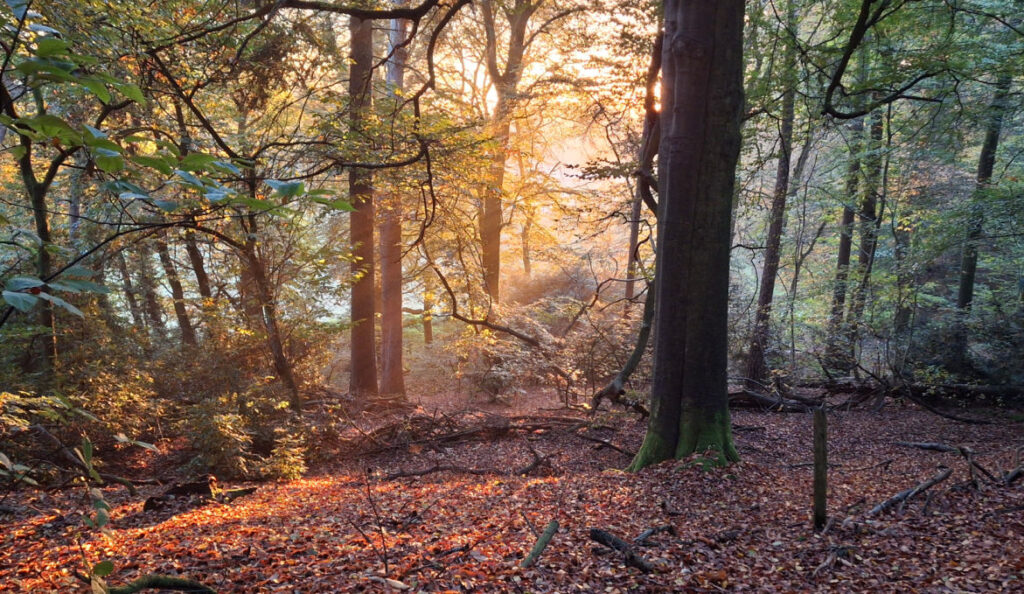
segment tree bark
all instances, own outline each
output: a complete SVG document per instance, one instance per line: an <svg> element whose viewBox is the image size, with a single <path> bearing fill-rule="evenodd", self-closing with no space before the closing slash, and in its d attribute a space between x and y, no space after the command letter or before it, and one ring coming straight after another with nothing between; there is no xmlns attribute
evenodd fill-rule
<svg viewBox="0 0 1024 594"><path fill-rule="evenodd" d="M405 396L403 365L402 303L403 299L402 274L402 196L395 190L383 204L380 233L381 280L381 296L382 314L381 319L382 363L381 393ZM390 24L389 39L389 52L393 57L388 61L386 79L393 100L400 101L404 83L404 71L408 52L402 44L406 39L408 21L404 19L393 19Z"/></svg>
<svg viewBox="0 0 1024 594"><path fill-rule="evenodd" d="M851 121L849 125L851 141L849 145L850 155L847 167L843 209L839 229L840 233L832 300L828 329L828 343L826 349L826 365L846 372L853 367L849 347L845 342L847 336L844 320L848 290L854 228L855 211L853 205L860 192L861 162L860 152L862 147L863 121L858 118Z"/></svg>
<svg viewBox="0 0 1024 594"><path fill-rule="evenodd" d="M885 164L883 137L885 126L881 110L874 112L871 117L869 150L865 165L864 185L860 209L858 214L860 231L860 243L858 255L858 283L854 286L847 317L848 347L852 360L856 361L856 348L860 333L860 327L867 300L867 294L873 269L877 244L880 215L880 207L884 207L884 201L886 193Z"/></svg>
<svg viewBox="0 0 1024 594"><path fill-rule="evenodd" d="M793 75L796 67L796 49L787 45L783 66L786 87L783 92L779 127L779 155L768 229L754 328L749 349L745 375L752 390L762 385L767 374L766 353L770 337L770 325L775 285L780 259L781 239L785 221L785 212L789 188L795 104L796 81ZM786 27L791 31L796 31L796 19L795 2L789 1Z"/></svg>
<svg viewBox="0 0 1024 594"><path fill-rule="evenodd" d="M485 56L489 75L496 93L496 104L488 126L493 143L486 179L482 191L479 226L480 230L482 263L485 289L492 302L500 302L501 235L503 202L502 193L509 143L511 116L518 85L522 76L524 56L528 45L526 30L530 19L543 0L514 0L513 5L504 11L508 21L508 46L503 70L498 63L498 31L494 15L495 9L493 0L481 0L480 7L486 39Z"/></svg>
<svg viewBox="0 0 1024 594"><path fill-rule="evenodd" d="M144 328L145 321L140 307L136 299L136 291L133 285L125 257L123 251L119 250L115 256L115 261L122 278L122 287L134 325L139 328Z"/></svg>
<svg viewBox="0 0 1024 594"><path fill-rule="evenodd" d="M151 330L157 334L160 339L164 338L166 327L164 319L164 310L157 297L155 290L155 274L152 267L152 248L146 243L139 243L138 279L139 291L143 297L144 311Z"/></svg>
<svg viewBox="0 0 1024 594"><path fill-rule="evenodd" d="M1008 72L999 76L993 97L988 109L988 120L986 124L985 136L978 162L975 194L972 198L971 213L967 224L966 237L962 252L957 299L957 308L963 312L969 311L973 300L978 254L978 244L983 231L984 215L978 204L978 195L988 187L991 181L1002 128L1002 123L1007 104L1012 78Z"/></svg>
<svg viewBox="0 0 1024 594"><path fill-rule="evenodd" d="M170 286L174 309L182 340L183 345L193 346L197 344L196 334L187 313L183 289L175 267L170 255L168 247L165 241L161 239L156 241L157 251L169 286Z"/></svg>
<svg viewBox="0 0 1024 594"><path fill-rule="evenodd" d="M651 415L644 442L630 468L636 470L665 459L711 450L710 459L720 464L739 459L732 440L727 391L727 330L731 215L735 170L741 142L740 127L743 102L742 71L742 35L745 3L740 0L722 0L712 3L693 0L666 0L663 60L659 211L659 235L657 250L654 371Z"/></svg>
<svg viewBox="0 0 1024 594"><path fill-rule="evenodd" d="M374 213L372 175L368 170L353 168L349 172L349 190L351 203L355 209L350 215L350 243L353 254L351 269L353 281L351 291L351 360L350 391L355 397L378 394L376 352L374 289L375 263L374 250ZM373 49L372 20L350 19L351 59L349 88L350 104L350 127L354 135L360 134L364 125L366 112L371 104Z"/></svg>
<svg viewBox="0 0 1024 594"><path fill-rule="evenodd" d="M205 269L204 259L196 241L194 231L186 232L184 241L187 254L195 276L199 293L204 300L209 300L213 298L209 277Z"/></svg>

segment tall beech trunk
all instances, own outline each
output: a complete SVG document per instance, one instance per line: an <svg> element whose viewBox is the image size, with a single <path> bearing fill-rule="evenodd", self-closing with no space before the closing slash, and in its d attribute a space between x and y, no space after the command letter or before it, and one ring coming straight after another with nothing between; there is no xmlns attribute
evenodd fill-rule
<svg viewBox="0 0 1024 594"><path fill-rule="evenodd" d="M426 269L424 276L423 304L422 323L424 338L424 344L430 346L433 342L432 311L434 303L434 287L433 276L430 269Z"/></svg>
<svg viewBox="0 0 1024 594"><path fill-rule="evenodd" d="M860 243L858 252L857 281L853 288L846 320L848 351L852 361L856 361L856 350L876 253L881 217L880 210L884 209L884 202L886 193L885 164L883 137L885 126L881 109L872 113L869 137L869 149L865 161L864 185L861 204L858 212Z"/></svg>
<svg viewBox="0 0 1024 594"><path fill-rule="evenodd" d="M376 356L375 305L374 205L373 200L372 174L367 170L352 167L349 171L349 190L350 200L355 210L350 215L350 243L353 254L351 269L353 281L351 291L351 325L350 390L354 396L374 395L378 393ZM366 112L371 104L373 53L373 21L351 17L350 22L351 46L349 91L350 103L350 127L353 135L361 135L365 124Z"/></svg>
<svg viewBox="0 0 1024 594"><path fill-rule="evenodd" d="M403 365L402 303L403 299L402 274L402 220L403 216L401 195L396 191L391 194L383 205L380 233L381 280L381 332L382 348L381 393L405 396ZM404 72L408 51L402 44L406 39L408 21L404 19L392 19L389 33L389 52L393 55L388 62L386 78L393 100L400 101L404 83Z"/></svg>
<svg viewBox="0 0 1024 594"><path fill-rule="evenodd" d="M796 84L795 76L796 60L795 48L787 46L783 60L783 73L785 88L782 99L779 127L779 155L764 256L764 262L759 291L754 328L749 349L745 374L748 382L757 387L764 382L767 375L766 353L770 337L770 324L775 286L780 260L781 239L784 226L786 205L789 191ZM795 2L790 0L787 17L787 28L791 31L796 31L796 21Z"/></svg>
<svg viewBox="0 0 1024 594"><path fill-rule="evenodd" d="M740 120L743 103L742 60L743 1L665 0L660 162L659 231L657 250L654 373L651 400L651 415L645 439L630 467L633 471L666 459L712 450L711 460L722 464L739 459L732 440L727 391L727 329L731 211L735 171L741 142Z"/></svg>
<svg viewBox="0 0 1024 594"><path fill-rule="evenodd" d="M978 256L978 244L983 233L984 215L978 201L978 194L982 193L990 184L1000 140L1003 119L1006 109L1012 78L1009 73L999 75L994 94L988 109L985 136L978 162L975 194L972 198L971 210L966 230L966 237L962 250L957 299L957 308L964 312L969 311L973 300Z"/></svg>
<svg viewBox="0 0 1024 594"><path fill-rule="evenodd" d="M197 343L195 330L189 318L185 303L184 291L176 269L170 254L166 241L161 239L156 242L157 252L169 286L171 290L173 305L183 344L194 347Z"/></svg>
<svg viewBox="0 0 1024 594"><path fill-rule="evenodd" d="M994 94L988 108L985 136L978 161L975 190L971 200L962 251L957 296L957 315L954 324L953 343L950 349L951 357L950 362L955 371L965 371L968 366L968 342L966 320L972 305L976 280L978 253L978 247L983 234L984 212L980 202L980 196L988 187L991 181L999 145L1003 119L1006 109L1012 78L1009 73L1002 73L997 80Z"/></svg>
<svg viewBox="0 0 1024 594"><path fill-rule="evenodd" d="M840 233L836 264L831 310L829 318L827 356L828 365L845 370L849 368L849 350L845 344L844 318L848 289L854 227L855 212L852 205L859 195L861 162L860 157L863 122L859 118L850 122L850 155L846 173L844 203L839 228Z"/></svg>

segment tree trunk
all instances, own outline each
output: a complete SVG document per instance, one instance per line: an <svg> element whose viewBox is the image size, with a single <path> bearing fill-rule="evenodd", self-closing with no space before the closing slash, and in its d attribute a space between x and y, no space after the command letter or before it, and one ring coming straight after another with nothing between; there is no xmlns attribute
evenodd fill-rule
<svg viewBox="0 0 1024 594"><path fill-rule="evenodd" d="M193 346L197 344L196 334L187 313L183 289L175 267L169 253L168 247L165 241L161 239L156 241L158 255L171 290L173 305L181 336L183 345Z"/></svg>
<svg viewBox="0 0 1024 594"><path fill-rule="evenodd" d="M353 281L351 292L351 360L350 390L355 397L378 394L376 355L374 288L375 265L374 250L374 213L372 175L368 170L351 168L349 172L349 187L350 199L355 210L350 214L350 243L353 254L351 269ZM353 134L360 134L364 125L365 115L371 104L371 88L373 57L373 20L350 19L351 47L351 59L349 89L350 103L350 126Z"/></svg>
<svg viewBox="0 0 1024 594"><path fill-rule="evenodd" d="M144 309L151 331L155 333L159 340L163 340L166 329L164 318L164 311L158 299L155 289L155 274L152 267L152 249L147 243L139 243L138 280L139 291L143 297Z"/></svg>
<svg viewBox="0 0 1024 594"><path fill-rule="evenodd" d="M403 365L402 303L403 299L402 274L402 202L400 194L396 191L391 194L384 205L381 221L380 240L381 268L381 290L382 313L381 319L382 361L381 393L405 396ZM387 84L394 101L400 101L404 80L404 70L408 52L402 44L407 36L407 21L403 19L392 19L389 33L389 52L392 56L387 65Z"/></svg>
<svg viewBox="0 0 1024 594"><path fill-rule="evenodd" d="M424 275L423 306L422 321L424 339L424 344L429 345L433 344L432 310L434 303L434 296L433 289L434 287L432 271L427 269Z"/></svg>
<svg viewBox="0 0 1024 594"><path fill-rule="evenodd" d="M497 54L499 34L494 15L494 0L482 0L479 5L486 37L485 53L488 73L496 93L496 105L489 124L489 132L494 143L490 156L490 162L482 193L479 225L481 242L481 252L485 289L492 303L500 302L501 233L502 227L502 193L509 142L510 127L513 104L522 75L524 55L528 45L526 29L530 19L539 7L542 0L515 0L514 6L502 11L508 20L507 51L504 68L499 67Z"/></svg>
<svg viewBox="0 0 1024 594"><path fill-rule="evenodd" d="M796 83L794 73L796 66L795 48L787 45L783 67L786 87L783 92L779 127L779 156L769 220L769 224L754 327L747 359L746 376L752 390L761 386L767 375L766 353L770 337L770 323L774 292L780 259L781 239L785 221L785 211L789 190ZM787 29L796 32L796 20L795 3L790 0L787 18Z"/></svg>
<svg viewBox="0 0 1024 594"><path fill-rule="evenodd" d="M864 186L859 214L860 242L857 267L858 281L853 289L847 319L848 346L851 360L856 361L856 350L872 272L876 253L880 215L880 210L884 210L884 201L886 193L885 164L883 136L885 127L881 110L877 110L872 114L870 130L869 150L865 165Z"/></svg>
<svg viewBox="0 0 1024 594"><path fill-rule="evenodd" d="M646 437L630 468L636 470L658 461L713 449L710 459L718 464L739 460L732 439L727 392L727 330L731 213L735 171L741 142L740 127L743 98L742 75L742 34L745 4L740 0L722 0L712 3L693 0L666 0L662 93L662 138L660 151L659 234L657 252L654 374L651 398L652 408Z"/></svg>
<svg viewBox="0 0 1024 594"><path fill-rule="evenodd" d="M134 325L139 328L143 328L145 324L145 320L140 307L136 299L136 291L133 285L125 257L123 251L119 250L116 254L115 258L118 269L122 277L122 287Z"/></svg>
<svg viewBox="0 0 1024 594"><path fill-rule="evenodd" d="M975 195L972 199L971 214L967 225L966 236L962 253L957 300L957 308L964 312L969 311L973 300L978 253L978 243L982 235L984 218L982 210L978 204L978 195L986 189L990 184L1001 133L1003 118L1012 81L1011 75L1001 74L996 84L996 90L988 109L988 118L984 140L978 163Z"/></svg>
<svg viewBox="0 0 1024 594"><path fill-rule="evenodd" d="M828 329L827 365L847 371L850 367L849 350L844 343L844 317L849 280L849 272L852 249L855 212L851 205L859 193L861 164L860 160L861 138L863 131L863 122L857 118L849 126L852 140L850 144L850 160L847 167L844 202L839 229L840 233L831 310Z"/></svg>
<svg viewBox="0 0 1024 594"><path fill-rule="evenodd" d="M204 259L196 241L194 232L188 231L185 235L185 246L194 275L196 279L198 290L200 295L205 301L213 298L209 277L205 269Z"/></svg>

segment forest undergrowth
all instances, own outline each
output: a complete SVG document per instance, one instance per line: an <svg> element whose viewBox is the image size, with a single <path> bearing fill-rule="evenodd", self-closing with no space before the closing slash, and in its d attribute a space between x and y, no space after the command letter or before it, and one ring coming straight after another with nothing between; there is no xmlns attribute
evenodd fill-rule
<svg viewBox="0 0 1024 594"><path fill-rule="evenodd" d="M7 498L0 542L0 591L65 592L89 589L75 574L104 558L115 563L109 584L121 584L151 573L186 576L220 592L464 591L540 592L713 591L1015 591L1024 587L1024 481L996 481L973 469L959 453L923 450L899 442L944 443L971 452L971 459L997 479L1019 465L1024 441L1020 415L1004 410L974 413L992 418L991 425L965 425L916 408L890 408L880 412L834 411L829 414L829 523L820 535L811 529L812 431L810 415L736 411L733 418L741 463L707 470L692 460L665 463L636 474L621 471L643 438L644 422L623 413L605 413L570 424L577 411L542 411L511 417L506 430L441 443L407 434L403 447L364 448L371 454L338 457L294 481L258 484L255 492L227 503L183 498L157 510L143 511L144 501L167 487L143 486L135 497L119 486L104 489L113 510L106 535L84 528L80 515L84 507L79 490L29 491ZM872 514L876 505L935 476L944 466L952 471L947 479L904 503ZM598 545L590 536L595 527L622 538L651 571L642 571L624 554ZM376 420L378 430L360 429L367 438L385 439L382 427L414 426L411 420L439 416L421 409ZM520 567L541 532L554 519L560 527L534 565ZM158 443L162 453L145 452L150 471L171 453L173 443ZM462 418L497 419L497 413L462 413Z"/></svg>

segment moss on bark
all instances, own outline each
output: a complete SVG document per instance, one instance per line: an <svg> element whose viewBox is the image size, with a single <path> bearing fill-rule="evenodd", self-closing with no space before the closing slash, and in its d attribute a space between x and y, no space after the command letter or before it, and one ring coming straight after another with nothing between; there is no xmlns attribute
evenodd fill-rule
<svg viewBox="0 0 1024 594"><path fill-rule="evenodd" d="M680 421L680 436L675 452L675 458L683 458L694 453L704 453L710 450L714 451L713 463L721 467L740 460L733 442L729 412L727 408L721 411L709 412L694 411L694 414L688 414L684 411Z"/></svg>
<svg viewBox="0 0 1024 594"><path fill-rule="evenodd" d="M637 452L633 460L627 469L629 471L638 471L646 467L674 457L674 445L665 440L658 432L649 429L646 433L645 437L640 449Z"/></svg>

